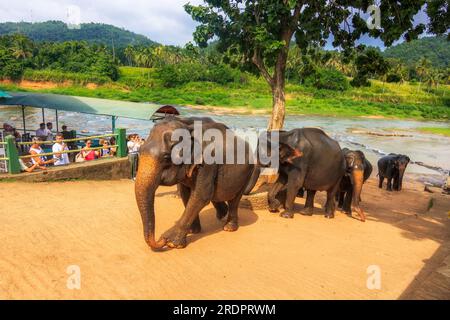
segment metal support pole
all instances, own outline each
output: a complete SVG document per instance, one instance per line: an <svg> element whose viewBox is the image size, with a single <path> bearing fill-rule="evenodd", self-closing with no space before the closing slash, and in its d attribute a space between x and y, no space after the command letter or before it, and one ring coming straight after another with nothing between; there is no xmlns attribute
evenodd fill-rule
<svg viewBox="0 0 450 320"><path fill-rule="evenodd" d="M55 109L56 121L56 131L59 132L59 126L58 115L58 111L59 110Z"/></svg>
<svg viewBox="0 0 450 320"><path fill-rule="evenodd" d="M116 118L117 118L116 116L112 116L111 121L112 119L112 129L111 133L112 131L114 134L116 127Z"/></svg>
<svg viewBox="0 0 450 320"><path fill-rule="evenodd" d="M126 129L120 128L116 128L118 129L115 129L114 133L117 134L116 141L117 146L118 144L116 155L118 157L126 157L127 155L127 148L126 133Z"/></svg>
<svg viewBox="0 0 450 320"><path fill-rule="evenodd" d="M45 123L45 115L44 108L42 108L42 122Z"/></svg>
<svg viewBox="0 0 450 320"><path fill-rule="evenodd" d="M23 128L24 134L28 133L26 131L26 126L25 111L25 106L22 105L21 107L22 111L23 124Z"/></svg>
<svg viewBox="0 0 450 320"><path fill-rule="evenodd" d="M6 146L6 154L8 158L8 172L11 174L17 174L21 172L21 169L19 161L18 151L16 147L16 143L15 138L14 136L9 135L5 138Z"/></svg>

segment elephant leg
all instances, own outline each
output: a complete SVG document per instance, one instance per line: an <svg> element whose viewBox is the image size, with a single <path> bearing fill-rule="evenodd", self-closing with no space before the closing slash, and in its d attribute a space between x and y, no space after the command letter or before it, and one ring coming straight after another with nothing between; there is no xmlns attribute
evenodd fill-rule
<svg viewBox="0 0 450 320"><path fill-rule="evenodd" d="M352 211L351 210L351 206L353 194L353 190L350 189L346 191L345 198L343 201L342 209L346 214L351 215Z"/></svg>
<svg viewBox="0 0 450 320"><path fill-rule="evenodd" d="M317 190L307 190L307 198L306 196L304 215L312 216L313 214L314 206L314 202L316 191Z"/></svg>
<svg viewBox="0 0 450 320"><path fill-rule="evenodd" d="M398 191L399 189L399 180L398 175L395 175L393 178L393 190Z"/></svg>
<svg viewBox="0 0 450 320"><path fill-rule="evenodd" d="M392 177L387 177L387 191L392 191Z"/></svg>
<svg viewBox="0 0 450 320"><path fill-rule="evenodd" d="M185 207L186 207L190 197L191 193L191 192L190 188L181 184L178 184L178 190L181 198ZM189 233L193 234L200 233L201 231L201 225L199 216L197 216L193 222L188 232Z"/></svg>
<svg viewBox="0 0 450 320"><path fill-rule="evenodd" d="M280 174L277 180L273 185L269 191L268 193L268 197L269 211L274 213L277 212L282 203L277 199L279 197L277 197L280 192L284 188L285 188L287 182L287 178L284 174Z"/></svg>
<svg viewBox="0 0 450 320"><path fill-rule="evenodd" d="M190 196L187 201L183 214L176 224L162 235L162 238L166 240L167 245L172 248L183 248L187 245L186 237L193 223L195 227L200 211L211 201L214 191L214 180L210 178L215 176L216 166L205 166L198 171L195 187L190 190Z"/></svg>
<svg viewBox="0 0 450 320"><path fill-rule="evenodd" d="M327 192L327 199L325 207L325 218L334 218L335 208L335 195L339 187L339 182L329 190Z"/></svg>
<svg viewBox="0 0 450 320"><path fill-rule="evenodd" d="M384 176L380 174L379 175L379 188L382 188L383 183L384 179Z"/></svg>
<svg viewBox="0 0 450 320"><path fill-rule="evenodd" d="M225 231L232 232L237 230L238 228L238 208L242 195L237 196L237 197L230 201L228 201L228 205L229 211L227 222L224 226L223 229Z"/></svg>
<svg viewBox="0 0 450 320"><path fill-rule="evenodd" d="M213 201L212 203L216 210L216 216L218 220L220 220L224 218L227 214L229 212L229 208L225 202L219 202Z"/></svg>
<svg viewBox="0 0 450 320"><path fill-rule="evenodd" d="M340 191L336 193L336 199L338 202L338 207L341 208L343 207L345 195L346 193L346 191Z"/></svg>
<svg viewBox="0 0 450 320"><path fill-rule="evenodd" d="M299 190L303 186L306 174L306 170L300 170L299 174L294 173L289 175L288 180L287 187L287 191L285 205L285 211L280 214L281 217L286 218L293 218L293 211L295 199L297 194Z"/></svg>

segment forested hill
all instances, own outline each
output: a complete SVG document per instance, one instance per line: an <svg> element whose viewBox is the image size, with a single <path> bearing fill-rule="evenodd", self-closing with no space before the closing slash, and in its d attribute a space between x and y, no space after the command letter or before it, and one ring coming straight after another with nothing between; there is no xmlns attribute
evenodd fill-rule
<svg viewBox="0 0 450 320"><path fill-rule="evenodd" d="M60 21L47 21L34 23L24 22L14 23L12 22L0 23L0 35L21 33L36 41L43 41L60 42L73 40L84 41L91 43L103 44L111 47L113 42L115 47L125 47L129 45L151 45L157 43L144 36L110 25L98 23L91 23L81 24L81 29L69 29L65 23Z"/></svg>
<svg viewBox="0 0 450 320"><path fill-rule="evenodd" d="M431 63L433 67L440 68L450 67L450 42L444 37L427 37L409 42L405 42L393 47L387 48L384 53L384 56L388 58L394 58L401 59L404 64L413 65L418 62L422 58L427 58Z"/></svg>

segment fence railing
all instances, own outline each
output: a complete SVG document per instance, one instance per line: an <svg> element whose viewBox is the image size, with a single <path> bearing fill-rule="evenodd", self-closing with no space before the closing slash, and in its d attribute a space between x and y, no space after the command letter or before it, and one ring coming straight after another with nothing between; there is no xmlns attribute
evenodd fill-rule
<svg viewBox="0 0 450 320"><path fill-rule="evenodd" d="M71 153L79 153L82 149L66 150L62 151L19 156L19 153L16 145L31 145L35 142L16 142L14 136L7 136L4 142L0 142L0 144L5 145L6 153L6 157L0 159L3 161L7 160L7 166L9 174L17 174L21 172L21 167L19 159L25 159L44 156L51 156L56 154ZM116 144L108 146L108 148L116 148L116 157L122 158L127 156L126 134L126 130L121 128L116 128L113 134L100 135L61 140L64 142L71 142L82 141L112 137L116 137ZM100 147L84 148L85 151L105 149L101 145ZM47 145L55 143L57 141L40 141L39 144L47 144Z"/></svg>

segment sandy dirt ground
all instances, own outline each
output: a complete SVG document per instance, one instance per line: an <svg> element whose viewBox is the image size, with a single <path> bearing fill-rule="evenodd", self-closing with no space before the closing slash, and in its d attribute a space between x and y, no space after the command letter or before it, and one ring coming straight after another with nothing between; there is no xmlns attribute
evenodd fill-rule
<svg viewBox="0 0 450 320"><path fill-rule="evenodd" d="M203 233L189 236L187 248L158 253L150 251L143 239L140 216L134 200L133 181L108 181L100 182L80 181L31 184L23 183L0 183L0 299L7 299L221 299L387 299L410 298L450 298L450 262L449 258L450 246L450 196L422 192L424 186L408 181L402 192L390 193L378 189L375 180L370 179L363 192L363 204L368 220L363 223L338 211L334 220L324 219L321 205L324 201L324 193L317 194L315 215L311 217L298 214L291 220L285 220L265 210L240 209L240 229L233 233L221 231L223 222L216 220L213 207L209 206L201 212ZM169 228L180 215L183 208L181 200L176 197L175 188L160 187L157 196L157 235ZM368 266L378 266L381 273L381 289L367 288ZM81 289L69 289L67 268L72 265L80 266ZM303 199L297 199L297 210L301 211ZM433 205L429 211L430 199Z"/></svg>

